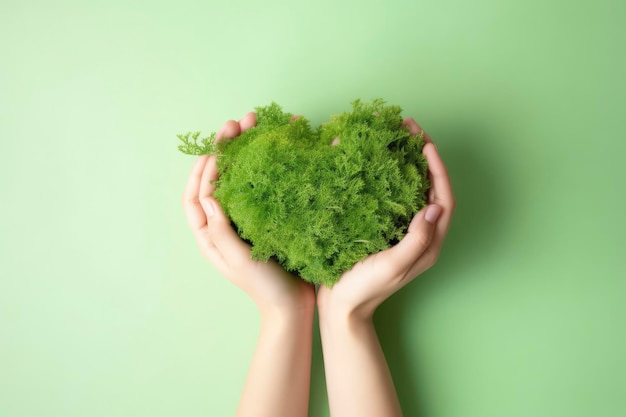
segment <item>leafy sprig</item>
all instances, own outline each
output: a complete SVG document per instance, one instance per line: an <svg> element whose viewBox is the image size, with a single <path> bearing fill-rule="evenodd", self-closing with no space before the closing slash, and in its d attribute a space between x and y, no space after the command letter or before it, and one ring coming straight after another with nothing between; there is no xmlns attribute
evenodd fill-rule
<svg viewBox="0 0 626 417"><path fill-rule="evenodd" d="M193 155L200 155L215 154L217 149L215 140L216 134L215 132L207 137L200 138L200 132L189 132L185 134L178 134L177 137L183 143L178 146L179 151L186 154ZM198 144L198 140L200 140L200 144Z"/></svg>

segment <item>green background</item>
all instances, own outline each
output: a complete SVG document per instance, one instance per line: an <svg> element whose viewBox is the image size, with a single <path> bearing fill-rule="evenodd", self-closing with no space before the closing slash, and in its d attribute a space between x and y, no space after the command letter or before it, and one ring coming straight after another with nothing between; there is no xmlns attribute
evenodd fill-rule
<svg viewBox="0 0 626 417"><path fill-rule="evenodd" d="M400 106L431 134L448 166L459 206L438 264L382 306L375 319L406 416L626 416L626 317L624 189L625 5L620 0L578 1L328 1L293 2L236 0L228 2L3 2L0 6L0 246L0 417L86 416L226 416L234 413L256 340L260 320L253 304L202 258L187 227L180 204L182 190L194 158L177 153L176 134L190 130L214 131L227 121L275 99L288 111L308 116L315 125L348 108L352 99L381 97ZM319 337L315 335L310 416L328 416Z"/></svg>

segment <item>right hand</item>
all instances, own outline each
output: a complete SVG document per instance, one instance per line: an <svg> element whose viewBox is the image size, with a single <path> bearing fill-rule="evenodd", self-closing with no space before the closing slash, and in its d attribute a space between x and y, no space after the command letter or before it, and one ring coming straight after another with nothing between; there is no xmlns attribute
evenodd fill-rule
<svg viewBox="0 0 626 417"><path fill-rule="evenodd" d="M422 151L428 162L429 176L432 184L428 198L428 205L415 215L404 238L396 245L383 251L369 256L354 265L352 269L343 273L338 282L331 288L320 286L317 295L317 303L320 314L341 314L368 319L372 317L376 308L387 298L435 264L448 231L450 223L456 204L447 170L438 153L437 149L428 135L424 132L425 145ZM412 135L416 135L424 131L412 118L406 118L404 124Z"/></svg>

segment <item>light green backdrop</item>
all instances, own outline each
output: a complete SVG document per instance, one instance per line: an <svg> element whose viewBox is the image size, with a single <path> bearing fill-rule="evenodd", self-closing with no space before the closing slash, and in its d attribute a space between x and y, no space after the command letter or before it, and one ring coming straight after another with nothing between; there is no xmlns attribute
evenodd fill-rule
<svg viewBox="0 0 626 417"><path fill-rule="evenodd" d="M1 2L0 29L0 417L224 416L233 415L255 343L259 319L252 303L202 259L183 217L179 199L194 158L178 154L175 134L189 130L215 131L226 121L275 100L289 111L306 115L316 124L348 108L352 99L383 97L417 119L434 138L449 169L459 206L439 264L380 308L376 321L406 416L475 417L551 416L626 416L626 278L624 202L625 30L625 6L620 0L576 1L356 1L264 2L211 0L202 2ZM328 416L318 335L312 380L311 416Z"/></svg>

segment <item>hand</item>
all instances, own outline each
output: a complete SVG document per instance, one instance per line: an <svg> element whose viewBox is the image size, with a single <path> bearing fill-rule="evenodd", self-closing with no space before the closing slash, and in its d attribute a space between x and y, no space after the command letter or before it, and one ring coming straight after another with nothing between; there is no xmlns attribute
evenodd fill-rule
<svg viewBox="0 0 626 417"><path fill-rule="evenodd" d="M404 238L395 246L370 256L359 262L350 270L345 272L331 289L321 285L317 294L317 304L321 315L330 310L342 314L369 319L373 316L375 310L384 300L435 264L448 231L451 219L456 205L448 174L435 146L429 136L424 132L425 145L423 151L429 166L429 176L432 185L428 197L429 204L415 215ZM410 133L416 135L424 131L412 118L406 118L403 125L408 127Z"/></svg>
<svg viewBox="0 0 626 417"><path fill-rule="evenodd" d="M215 188L214 182L219 178L216 166L216 155L198 157L189 178L182 199L182 203L187 219L201 252L213 265L221 273L250 296L262 312L270 310L313 310L315 303L315 292L313 286L286 271L273 261L263 262L251 260L251 250L248 244L241 240L231 226L230 221L213 195ZM249 113L239 122L232 120L226 123L216 136L217 140L225 138L233 139L246 130L256 125L256 113Z"/></svg>

